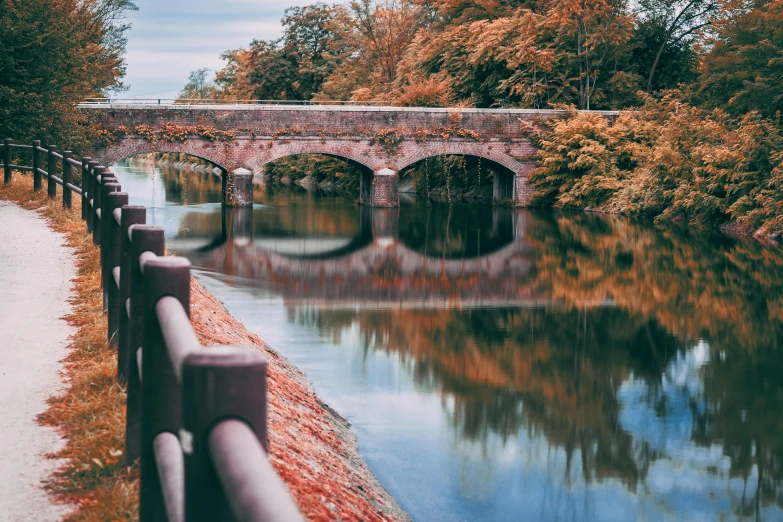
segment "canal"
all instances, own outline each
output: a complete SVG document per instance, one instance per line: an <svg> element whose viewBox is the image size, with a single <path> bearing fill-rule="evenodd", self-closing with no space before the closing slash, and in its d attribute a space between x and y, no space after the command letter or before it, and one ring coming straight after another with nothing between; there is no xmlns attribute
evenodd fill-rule
<svg viewBox="0 0 783 522"><path fill-rule="evenodd" d="M250 329L308 374L320 396L350 421L366 461L381 482L415 521L648 521L783 520L783 257L779 248L705 232L635 223L619 218L593 215L516 212L479 204L427 203L404 197L399 211L359 208L352 197L317 195L298 190L258 191L253 209L221 209L219 178L208 173L158 167L142 161L126 161L111 167L134 203L149 207L148 222L165 227L169 250L190 259L198 280Z"/></svg>

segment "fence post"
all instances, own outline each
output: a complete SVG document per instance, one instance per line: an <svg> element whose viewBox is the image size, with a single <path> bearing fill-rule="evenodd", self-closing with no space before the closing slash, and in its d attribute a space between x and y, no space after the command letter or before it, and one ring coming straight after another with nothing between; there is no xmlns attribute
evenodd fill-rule
<svg viewBox="0 0 783 522"><path fill-rule="evenodd" d="M185 519L189 522L205 522L217 520L234 520L227 499L214 468L209 449L209 433L219 420L229 418L240 419L249 425L262 445L267 451L266 359L260 352L247 348L232 348L216 347L190 354L185 360L182 370L183 426L185 436L193 441L190 448L183 445L185 456Z"/></svg>
<svg viewBox="0 0 783 522"><path fill-rule="evenodd" d="M4 148L3 152L4 172L4 184L8 184L12 181L11 160L11 148L12 140L8 138L5 138L3 144Z"/></svg>
<svg viewBox="0 0 783 522"><path fill-rule="evenodd" d="M109 201L108 194L121 191L121 187L115 178L111 177L111 172L105 171L102 177L101 186L100 226L99 230L100 236L99 242L100 248L101 271L103 292L103 308L104 312L108 311L108 290L112 275L109 260L110 253L113 242L110 237L112 220L114 219L109 208Z"/></svg>
<svg viewBox="0 0 783 522"><path fill-rule="evenodd" d="M50 199L56 197L56 184L53 178L56 174L57 164L57 160L52 153L57 153L57 147L54 145L50 145L48 148L48 163L47 167L48 179L48 195Z"/></svg>
<svg viewBox="0 0 783 522"><path fill-rule="evenodd" d="M63 151L62 169L63 175L62 177L63 185L62 189L63 203L64 208L72 209L72 192L68 185L72 183L72 166L68 160L72 158L72 151Z"/></svg>
<svg viewBox="0 0 783 522"><path fill-rule="evenodd" d="M95 203L95 176L96 174L95 169L98 165L97 161L92 160L88 162L87 173L87 207L85 211L86 230L88 234L93 232L95 227L95 216L93 206Z"/></svg>
<svg viewBox="0 0 783 522"><path fill-rule="evenodd" d="M80 184L82 191L81 204L81 218L85 221L87 220L89 200L88 199L88 172L90 157L83 157L81 160L81 180Z"/></svg>
<svg viewBox="0 0 783 522"><path fill-rule="evenodd" d="M103 246L106 251L105 261L107 265L107 278L106 282L108 335L109 344L113 347L118 347L118 340L120 313L126 313L120 306L120 278L115 277L115 270L119 270L121 275L121 249L123 244L120 234L121 227L114 216L114 211L121 208L128 203L128 193L114 191L107 194L106 201L107 216Z"/></svg>
<svg viewBox="0 0 783 522"><path fill-rule="evenodd" d="M103 172L108 170L102 166L96 166L94 169L93 184L93 193L92 200L93 206L92 210L93 218L93 244L99 247L101 238L101 222L99 209L101 209L101 204L102 192L101 185L103 181Z"/></svg>
<svg viewBox="0 0 783 522"><path fill-rule="evenodd" d="M138 364L137 353L144 341L144 321L143 312L144 308L143 279L139 259L140 254L148 251L158 256L164 256L164 228L147 225L135 225L132 230L129 252L122 269L121 275L125 275L125 269L129 266L127 273L130 277L128 288L130 301L130 312L127 345L128 380L126 390L127 397L126 404L126 463L130 465L141 457L141 428L142 420L141 397L141 381L140 368Z"/></svg>
<svg viewBox="0 0 783 522"><path fill-rule="evenodd" d="M119 245L120 284L118 298L118 358L117 377L119 382L127 383L128 377L128 371L129 363L128 359L129 347L129 319L130 307L128 302L131 296L130 280L131 270L129 263L131 243L128 230L132 225L146 224L146 208L142 206L123 205L121 212L121 222L117 233Z"/></svg>
<svg viewBox="0 0 783 522"><path fill-rule="evenodd" d="M41 141L36 139L33 143L33 169L34 191L36 192L42 189L41 167L41 152L39 149L41 145Z"/></svg>
<svg viewBox="0 0 783 522"><path fill-rule="evenodd" d="M166 521L166 513L153 446L154 439L159 433L167 432L178 434L181 424L181 402L180 387L163 340L155 309L158 300L165 296L172 296L179 300L189 316L190 288L190 262L183 258L171 257L159 257L148 262L143 268L143 293L144 340L142 355L142 428L140 495L140 522Z"/></svg>

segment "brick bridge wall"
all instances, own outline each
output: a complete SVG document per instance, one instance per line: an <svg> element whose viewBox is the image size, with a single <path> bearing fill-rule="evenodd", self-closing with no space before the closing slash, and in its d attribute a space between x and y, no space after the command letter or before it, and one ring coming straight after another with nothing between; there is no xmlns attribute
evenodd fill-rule
<svg viewBox="0 0 783 522"><path fill-rule="evenodd" d="M397 185L399 171L425 158L449 154L477 156L503 167L496 178L495 199L510 199L524 207L530 193L527 183L528 172L534 167L530 157L535 151L521 129L520 121L556 117L560 111L375 107L313 106L182 106L81 104L80 110L89 113L100 128L114 132L117 140L109 146L95 144L92 156L105 165L150 151L187 153L207 160L230 172L238 168L245 168L257 173L270 161L295 154L318 153L340 158L365 167L376 175L363 177L362 202L375 206L395 206L399 204ZM160 130L167 124L182 127L201 126L201 130L182 141L160 141L153 143L136 133L139 129ZM234 131L235 136L225 141L213 140L203 137L215 131Z"/></svg>

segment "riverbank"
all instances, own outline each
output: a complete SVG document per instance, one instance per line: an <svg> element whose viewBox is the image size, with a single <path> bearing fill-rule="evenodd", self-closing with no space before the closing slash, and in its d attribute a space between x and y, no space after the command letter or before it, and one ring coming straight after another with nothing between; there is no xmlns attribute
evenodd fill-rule
<svg viewBox="0 0 783 522"><path fill-rule="evenodd" d="M50 407L40 418L41 423L55 428L66 440L65 447L53 453L51 457L65 459L48 484L51 493L59 500L74 505L74 510L65 520L74 521L136 520L138 516L138 464L127 468L123 463L124 417L125 396L123 387L116 380L116 353L107 344L105 317L102 311L98 251L85 233L77 197L73 210L63 211L59 199L49 200L43 192L33 193L31 177L15 174L13 183L0 189L0 199L13 201L25 208L38 211L75 252L77 276L72 284L74 312L65 319L76 330L69 340L64 375L67 386L63 394L49 399ZM302 372L249 332L226 312L223 305L193 280L193 325L204 344L252 346L263 351L269 359L268 385L270 458L281 477L286 483L305 517L312 520L408 520L407 516L373 476L361 457L356 440L347 422L318 398Z"/></svg>

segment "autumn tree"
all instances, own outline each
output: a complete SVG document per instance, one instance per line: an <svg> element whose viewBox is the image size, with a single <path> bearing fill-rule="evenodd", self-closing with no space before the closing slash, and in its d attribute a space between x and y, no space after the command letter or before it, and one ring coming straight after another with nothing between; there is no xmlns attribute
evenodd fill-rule
<svg viewBox="0 0 783 522"><path fill-rule="evenodd" d="M123 56L126 40L124 35L129 26L124 21L125 15L136 7L130 0L7 0L0 3L0 134L22 142L37 138L50 142L65 140L70 148L76 149L85 144L84 117L76 111L75 105L87 97L102 96L109 90L122 87L121 79L124 74Z"/></svg>
<svg viewBox="0 0 783 522"><path fill-rule="evenodd" d="M554 29L560 41L557 46L563 52L570 54L577 67L578 91L578 107L589 111L602 77L602 69L613 52L622 48L631 36L632 22L625 0L555 0L547 14L546 24Z"/></svg>
<svg viewBox="0 0 783 522"><path fill-rule="evenodd" d="M235 96L274 100L280 99L299 100L310 100L320 89L323 83L336 66L335 56L340 55L340 47L331 23L335 16L336 8L319 3L313 5L286 9L283 20L284 36L275 40L256 40L251 42L249 50L241 49L224 53L223 59L227 61L227 66L216 74L216 83L221 89L220 96L224 98Z"/></svg>
<svg viewBox="0 0 783 522"><path fill-rule="evenodd" d="M609 92L620 90L635 92L636 86L628 77L620 60L628 56L626 45L634 28L624 0L594 0L582 2L551 1L539 3L446 1L438 3L439 10L432 27L419 32L402 59L400 69L405 81L415 81L416 77L434 75L449 82L458 98L469 99L477 106L509 106L544 107L562 103L576 104L581 108L602 107L612 99Z"/></svg>
<svg viewBox="0 0 783 522"><path fill-rule="evenodd" d="M783 0L774 0L767 2L760 0L733 0L723 4L720 15L713 24L713 38L709 41L711 50L703 57L701 78L698 87L699 99L714 107L720 107L736 115L755 110L766 116L773 116L779 111L783 111Z"/></svg>
<svg viewBox="0 0 783 522"><path fill-rule="evenodd" d="M220 57L227 63L222 69L216 72L214 81L217 89L217 97L223 99L232 99L236 100L251 99L253 96L253 89L250 80L250 74L252 70L254 61L254 53L243 48L234 50L230 50L223 53Z"/></svg>
<svg viewBox="0 0 783 522"><path fill-rule="evenodd" d="M417 31L426 21L426 12L411 0L359 0L351 3L349 8L337 8L334 24L342 47L338 64L323 88L324 94L332 98L347 98L364 101L380 97L388 99L394 89L398 65L405 51L413 39Z"/></svg>

